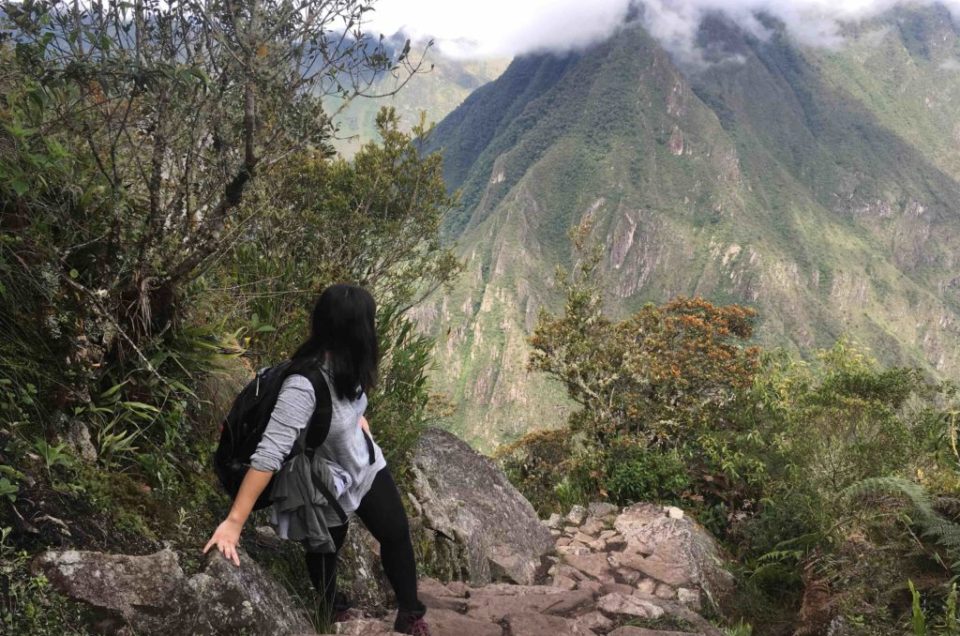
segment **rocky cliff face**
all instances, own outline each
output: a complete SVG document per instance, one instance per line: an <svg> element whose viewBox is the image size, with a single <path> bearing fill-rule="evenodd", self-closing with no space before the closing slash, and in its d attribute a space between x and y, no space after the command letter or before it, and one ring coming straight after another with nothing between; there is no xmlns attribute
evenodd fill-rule
<svg viewBox="0 0 960 636"><path fill-rule="evenodd" d="M458 403L457 426L466 438L486 449L533 428L561 423L568 408L560 389L526 373L527 339L540 308L561 309L553 278L554 267L572 264L566 229L586 219L593 223L593 240L605 248L602 281L610 313L621 316L644 304L697 293L717 302L741 302L760 309L760 340L805 354L848 333L887 363L916 364L939 376L960 372L960 285L956 273L960 242L960 145L950 141L958 125L960 36L946 11L901 10L850 30L848 47L832 51L800 49L773 23L771 37L759 41L718 16L703 22L699 40L712 57L707 68L682 68L638 25L629 25L607 42L575 56L532 56L518 60L497 81L479 90L439 126L433 142L445 152L451 186L462 188L465 207L450 219L450 231L458 236L468 269L456 288L419 312L421 325L439 337L437 381Z"/></svg>

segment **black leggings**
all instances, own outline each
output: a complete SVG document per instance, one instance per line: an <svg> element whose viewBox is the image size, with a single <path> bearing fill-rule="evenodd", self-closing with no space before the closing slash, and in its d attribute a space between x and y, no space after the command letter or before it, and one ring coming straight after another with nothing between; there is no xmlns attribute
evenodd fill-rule
<svg viewBox="0 0 960 636"><path fill-rule="evenodd" d="M398 489L388 468L384 467L377 474L368 493L362 499L356 513L373 536L380 543L380 556L385 573L393 588L401 611L421 613L424 606L418 601L416 567L407 518ZM306 552L306 565L313 585L322 596L326 608L331 612L335 606L337 553L316 553ZM342 546L347 534L348 524L330 528L338 552Z"/></svg>

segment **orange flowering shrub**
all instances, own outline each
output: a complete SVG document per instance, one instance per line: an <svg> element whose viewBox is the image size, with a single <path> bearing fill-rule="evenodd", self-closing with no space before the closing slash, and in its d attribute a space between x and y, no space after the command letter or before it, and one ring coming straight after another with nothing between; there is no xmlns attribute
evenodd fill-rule
<svg viewBox="0 0 960 636"><path fill-rule="evenodd" d="M571 397L584 407L570 422L576 429L586 428L601 441L615 434L638 435L654 446L676 446L705 426L714 428L727 426L724 409L752 384L760 365L760 348L746 345L752 335L756 311L739 305L717 306L702 298L678 298L662 306L647 305L631 317L615 324L598 314L599 303L591 299L574 297L568 302L566 314L558 317L543 315L531 341L534 350L529 368L546 372L565 384Z"/></svg>

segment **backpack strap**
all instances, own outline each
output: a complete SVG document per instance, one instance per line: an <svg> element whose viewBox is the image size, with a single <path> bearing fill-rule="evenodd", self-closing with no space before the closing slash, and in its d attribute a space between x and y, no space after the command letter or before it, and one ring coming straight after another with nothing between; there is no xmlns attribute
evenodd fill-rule
<svg viewBox="0 0 960 636"><path fill-rule="evenodd" d="M312 455L316 448L322 445L329 433L332 415L332 400L329 387L325 379L318 360L312 358L292 363L287 371L287 375L299 374L307 378L313 387L315 399L315 408L310 420L297 439L295 453ZM311 471L312 484L328 501L343 525L347 523L347 515L337 500L317 474Z"/></svg>
<svg viewBox="0 0 960 636"><path fill-rule="evenodd" d="M317 474L311 470L311 478L314 486L327 500L340 520L342 524L346 524L348 520L347 515L337 500Z"/></svg>

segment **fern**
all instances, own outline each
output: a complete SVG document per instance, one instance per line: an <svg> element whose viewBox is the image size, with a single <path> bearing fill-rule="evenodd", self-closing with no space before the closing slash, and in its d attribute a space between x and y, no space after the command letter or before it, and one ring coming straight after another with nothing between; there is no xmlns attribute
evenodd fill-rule
<svg viewBox="0 0 960 636"><path fill-rule="evenodd" d="M921 605L921 598L912 581L908 580L908 586L912 597L911 612L911 625L914 636L927 636L926 618Z"/></svg>
<svg viewBox="0 0 960 636"><path fill-rule="evenodd" d="M956 634L960 631L957 620L957 599L958 593L956 583L953 583L945 604L944 625L946 633L952 636Z"/></svg>
<svg viewBox="0 0 960 636"><path fill-rule="evenodd" d="M802 560L824 540L824 535L819 532L813 532L788 539L778 542L773 549L756 558L756 563L763 567L775 564L780 564L789 562L798 563Z"/></svg>
<svg viewBox="0 0 960 636"><path fill-rule="evenodd" d="M791 561L798 562L805 556L806 552L803 550L779 550L775 549L758 557L757 562L761 564L768 564L772 562L780 563L786 561Z"/></svg>
<svg viewBox="0 0 960 636"><path fill-rule="evenodd" d="M960 525L943 517L936 512L934 502L927 491L917 483L898 477L890 476L863 480L848 487L843 494L845 498L850 499L877 494L883 494L904 497L915 510L910 520L921 530L922 535L931 539L944 548L953 562L953 569L960 567Z"/></svg>

